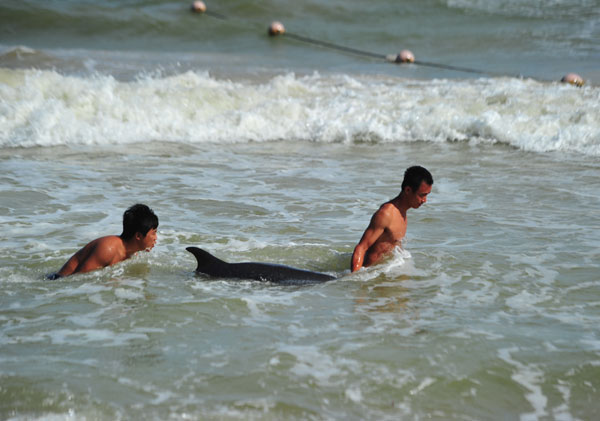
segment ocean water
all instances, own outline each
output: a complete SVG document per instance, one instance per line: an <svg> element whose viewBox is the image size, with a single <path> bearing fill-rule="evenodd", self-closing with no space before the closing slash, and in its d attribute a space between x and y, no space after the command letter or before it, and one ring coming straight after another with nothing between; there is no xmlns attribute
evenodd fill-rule
<svg viewBox="0 0 600 421"><path fill-rule="evenodd" d="M188 2L123 0L111 2L25 0L0 3L0 418L14 420L214 419L219 420L455 419L460 420L593 420L600 410L600 88L600 2L589 0L442 0L359 2L354 0L229 2L207 3L211 15L191 14ZM427 205L409 212L409 227L403 246L377 266L349 274L351 253L377 206L398 194L404 168L416 164L426 166L436 179ZM157 247L112 267L55 281L44 280L85 243L99 236L120 233L123 210L138 201L152 206L160 220ZM210 279L194 274L195 260L185 247L199 246L230 262L263 261L329 273L339 278L326 284L286 286L243 280ZM268 38L267 27L272 20L282 21L290 33L360 51L351 53L287 37ZM410 48L421 64L396 65L361 53L387 54ZM558 81L571 71L587 80L581 89Z"/></svg>

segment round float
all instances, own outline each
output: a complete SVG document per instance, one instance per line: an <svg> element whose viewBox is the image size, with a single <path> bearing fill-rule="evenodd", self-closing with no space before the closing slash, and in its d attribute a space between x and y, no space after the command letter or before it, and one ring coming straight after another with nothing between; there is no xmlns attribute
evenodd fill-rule
<svg viewBox="0 0 600 421"><path fill-rule="evenodd" d="M585 82L584 81L582 77L577 74L573 73L570 73L566 75L561 79L561 82L566 83L568 83L579 87L583 86Z"/></svg>
<svg viewBox="0 0 600 421"><path fill-rule="evenodd" d="M195 13L202 13L206 12L206 6L204 2L199 0L197 0L193 2L191 6L191 11Z"/></svg>
<svg viewBox="0 0 600 421"><path fill-rule="evenodd" d="M409 50L402 50L400 53L396 54L391 54L386 56L386 59L391 62L400 63L414 63L415 59L415 57L413 53Z"/></svg>
<svg viewBox="0 0 600 421"><path fill-rule="evenodd" d="M275 36L280 35L285 33L285 28L284 26L281 22L275 21L271 23L269 27L268 32L270 36Z"/></svg>

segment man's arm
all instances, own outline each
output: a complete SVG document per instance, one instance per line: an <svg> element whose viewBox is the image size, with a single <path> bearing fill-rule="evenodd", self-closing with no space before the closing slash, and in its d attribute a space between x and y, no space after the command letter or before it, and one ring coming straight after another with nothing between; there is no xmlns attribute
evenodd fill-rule
<svg viewBox="0 0 600 421"><path fill-rule="evenodd" d="M84 249L82 248L71 257L62 267L56 274L60 277L68 276L74 273L79 265L80 261L80 254Z"/></svg>
<svg viewBox="0 0 600 421"><path fill-rule="evenodd" d="M364 266L364 259L365 255L370 248L381 236L384 232L388 224L389 215L384 206L382 207L372 217L369 225L365 231L361 239L354 250L351 263L351 272L354 272Z"/></svg>

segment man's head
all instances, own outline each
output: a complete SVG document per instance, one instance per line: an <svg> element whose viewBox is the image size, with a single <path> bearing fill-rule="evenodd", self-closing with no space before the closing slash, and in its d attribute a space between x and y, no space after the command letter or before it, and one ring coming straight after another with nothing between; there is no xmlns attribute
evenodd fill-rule
<svg viewBox="0 0 600 421"><path fill-rule="evenodd" d="M132 239L138 232L142 237L146 237L149 231L153 230L155 231L159 225L158 218L150 208L143 204L135 204L126 210L123 215L123 231L120 237L125 241Z"/></svg>
<svg viewBox="0 0 600 421"><path fill-rule="evenodd" d="M430 172L422 166L414 166L409 168L405 172L402 184L402 193L409 196L412 208L417 208L426 202L427 196L431 191L431 188L433 184L433 178Z"/></svg>
<svg viewBox="0 0 600 421"><path fill-rule="evenodd" d="M404 179L401 188L403 193L406 187L410 187L413 192L417 191L423 182L432 187L434 181L432 175L428 170L423 167L419 166L412 166L407 169L404 174Z"/></svg>

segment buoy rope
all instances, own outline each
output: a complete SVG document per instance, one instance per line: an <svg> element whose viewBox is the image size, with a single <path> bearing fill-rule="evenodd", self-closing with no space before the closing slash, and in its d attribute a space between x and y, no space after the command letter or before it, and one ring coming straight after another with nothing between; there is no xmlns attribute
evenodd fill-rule
<svg viewBox="0 0 600 421"><path fill-rule="evenodd" d="M228 17L222 14L215 12L213 12L208 10L202 13L212 17L222 20L228 20Z"/></svg>
<svg viewBox="0 0 600 421"><path fill-rule="evenodd" d="M471 73L482 74L498 74L496 73L492 73L480 70L450 65L422 61L420 60L414 60L413 64L424 66L444 69Z"/></svg>
<svg viewBox="0 0 600 421"><path fill-rule="evenodd" d="M319 40L298 34L292 33L286 31L280 35L299 41L343 52L380 60L390 62L385 54L376 53L340 45L326 41ZM487 74L497 74L475 69L425 61L415 60L412 64L428 67L440 68L441 69L486 75ZM225 15L207 10L204 14L222 20L228 20L229 18ZM248 27L248 24L242 26Z"/></svg>
<svg viewBox="0 0 600 421"><path fill-rule="evenodd" d="M328 48L335 49L341 51L373 58L386 60L386 56L381 54L375 53L338 45L325 41L317 40L300 35L290 33L286 31L286 32L281 35L295 39L300 41L317 45Z"/></svg>
<svg viewBox="0 0 600 421"><path fill-rule="evenodd" d="M389 63L394 63L398 64L405 63L398 59L396 55L386 55L344 46L329 42L316 39L301 35L284 31L275 35L280 36L284 36L299 41L319 46L369 58L372 59L383 60ZM437 68L447 70L484 75L500 77L507 77L526 78L522 75L509 75L502 73L471 68L418 60L413 60L408 63L420 66ZM239 19L232 19L220 13L206 10L204 14L217 19L235 21L240 26L253 29L257 27ZM552 81L527 76L527 78L550 82ZM582 81L577 86L583 85Z"/></svg>
<svg viewBox="0 0 600 421"><path fill-rule="evenodd" d="M318 40L288 32L286 32L280 35L288 37L301 41L345 52L361 55L366 57L385 60L389 62L386 55L352 48L339 45L325 41ZM413 60L412 64L429 67L441 68L442 69L457 71L480 74L498 74L475 69L437 63L417 60Z"/></svg>

